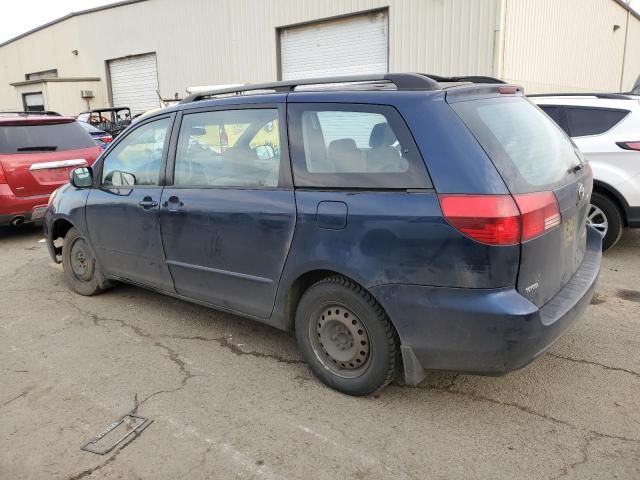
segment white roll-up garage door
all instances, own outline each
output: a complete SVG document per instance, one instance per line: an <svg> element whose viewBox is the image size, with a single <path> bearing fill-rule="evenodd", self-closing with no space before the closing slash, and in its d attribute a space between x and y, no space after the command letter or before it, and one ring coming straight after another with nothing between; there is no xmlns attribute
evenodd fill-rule
<svg viewBox="0 0 640 480"><path fill-rule="evenodd" d="M158 87L158 80L156 58L155 53L118 59L109 61L109 68L113 103L114 107L129 107L134 115L145 111L160 107L160 101L157 93Z"/></svg>
<svg viewBox="0 0 640 480"><path fill-rule="evenodd" d="M282 29L280 33L281 75L283 80L341 75L352 75L388 72L388 21L386 11L301 26Z"/></svg>

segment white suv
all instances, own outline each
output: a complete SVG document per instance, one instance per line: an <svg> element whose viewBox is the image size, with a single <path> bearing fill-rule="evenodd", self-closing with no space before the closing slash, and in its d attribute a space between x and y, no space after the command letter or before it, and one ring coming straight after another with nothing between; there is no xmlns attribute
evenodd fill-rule
<svg viewBox="0 0 640 480"><path fill-rule="evenodd" d="M640 95L628 94L564 94L530 95L531 100L546 112L572 139L589 161L593 170L594 178L594 190L591 200L591 206L587 221L604 234L603 249L611 248L620 238L624 227L640 228Z"/></svg>

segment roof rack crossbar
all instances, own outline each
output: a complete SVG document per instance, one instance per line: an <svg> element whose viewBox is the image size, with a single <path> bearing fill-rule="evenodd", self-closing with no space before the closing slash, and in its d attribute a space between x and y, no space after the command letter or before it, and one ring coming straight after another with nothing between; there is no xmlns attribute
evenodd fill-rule
<svg viewBox="0 0 640 480"><path fill-rule="evenodd" d="M389 73L387 74L343 76L304 79L296 80L244 85L240 87L235 87L219 89L195 93L187 97L179 103L189 103L206 98L219 95L232 94L239 94L246 92L265 90L271 90L279 92L290 92L299 86L314 85L348 83L371 82L390 82L396 85L397 90L436 90L440 89L438 82L429 76L415 73Z"/></svg>

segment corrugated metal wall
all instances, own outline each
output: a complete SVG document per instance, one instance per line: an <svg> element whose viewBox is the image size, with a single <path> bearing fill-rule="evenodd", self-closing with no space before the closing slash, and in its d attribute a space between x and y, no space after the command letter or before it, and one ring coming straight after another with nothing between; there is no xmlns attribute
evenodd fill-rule
<svg viewBox="0 0 640 480"><path fill-rule="evenodd" d="M624 72L621 91L630 91L634 84L640 74L640 20L637 19L631 16L629 19L629 25L625 59Z"/></svg>
<svg viewBox="0 0 640 480"><path fill-rule="evenodd" d="M504 45L501 76L508 81L523 85L528 93L547 92L620 91L628 11L612 0L503 0L505 13L503 37ZM628 38L627 48L628 76L639 75L638 65L640 61L638 32ZM640 20L630 15L629 24L635 33L640 28ZM628 88L629 81L624 81Z"/></svg>
<svg viewBox="0 0 640 480"><path fill-rule="evenodd" d="M108 98L106 82L106 60L130 55L157 52L159 87L163 97L173 97L175 92L184 95L186 86L252 82L274 80L278 73L277 28L284 26L387 7L389 16L389 68L394 71L409 70L448 74L492 74L494 70L495 31L499 22L500 0L182 0L151 0L78 16L41 30L0 48L0 108L16 108L18 99L14 90L8 83L23 80L26 73L56 68L60 76L101 76L104 99ZM72 50L78 50L78 56L71 54Z"/></svg>

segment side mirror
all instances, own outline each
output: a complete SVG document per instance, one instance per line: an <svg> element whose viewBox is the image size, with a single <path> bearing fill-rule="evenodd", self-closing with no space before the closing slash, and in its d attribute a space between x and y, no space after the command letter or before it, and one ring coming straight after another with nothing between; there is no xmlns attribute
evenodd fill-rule
<svg viewBox="0 0 640 480"><path fill-rule="evenodd" d="M136 178L134 174L128 172L116 170L111 172L111 183L115 186L119 187L134 186L136 185Z"/></svg>
<svg viewBox="0 0 640 480"><path fill-rule="evenodd" d="M259 159L264 161L269 160L273 160L271 159L275 158L275 153L273 147L269 145L258 145L255 150L257 155Z"/></svg>
<svg viewBox="0 0 640 480"><path fill-rule="evenodd" d="M77 188L88 188L92 186L93 182L93 173L91 167L79 167L71 171L70 177L70 181L73 186Z"/></svg>

